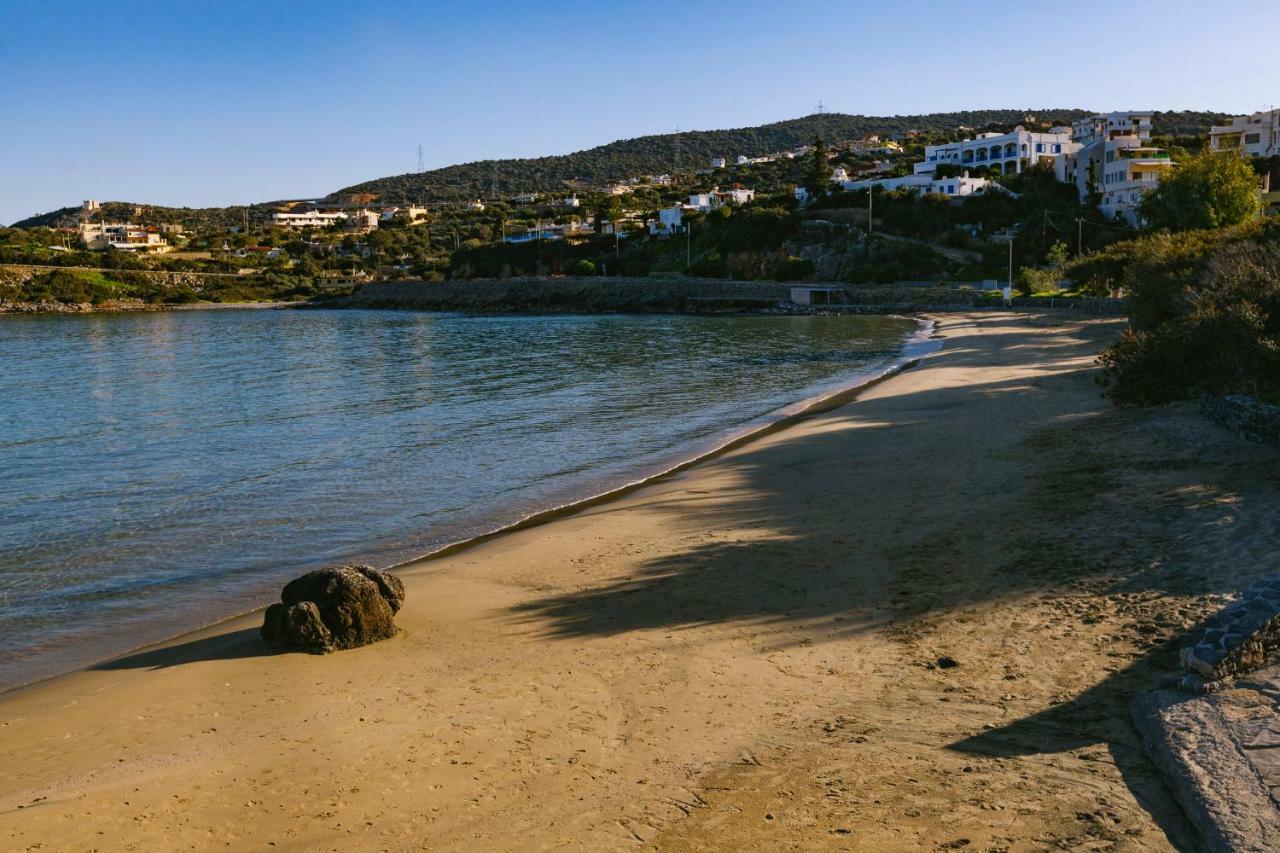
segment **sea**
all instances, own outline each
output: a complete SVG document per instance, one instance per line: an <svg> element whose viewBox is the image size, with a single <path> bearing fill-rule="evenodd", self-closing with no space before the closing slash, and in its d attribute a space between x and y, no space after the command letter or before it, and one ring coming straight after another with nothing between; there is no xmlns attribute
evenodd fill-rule
<svg viewBox="0 0 1280 853"><path fill-rule="evenodd" d="M468 316L377 310L219 310L0 317L0 690L81 667L271 603L285 581L315 567L354 562L386 567L653 476L770 423L811 401L880 376L924 346L920 322L893 316Z"/></svg>

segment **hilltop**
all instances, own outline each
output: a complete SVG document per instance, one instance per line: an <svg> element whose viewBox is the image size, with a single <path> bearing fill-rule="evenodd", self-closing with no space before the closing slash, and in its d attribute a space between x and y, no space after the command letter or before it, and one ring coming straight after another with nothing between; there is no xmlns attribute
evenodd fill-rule
<svg viewBox="0 0 1280 853"><path fill-rule="evenodd" d="M760 156L811 143L819 134L832 146L874 135L901 139L913 131L932 136L952 136L990 128L1005 128L1020 124L1061 124L1093 114L1077 107L1031 110L1000 109L897 116L870 116L827 113L745 128L659 134L618 141L569 154L534 158L485 160L422 172L379 178L335 191L329 198L374 195L379 202L442 201L494 196L494 188L502 196L523 192L552 192L576 184L599 185L640 175L705 168L713 157ZM1221 114L1187 111L1155 113L1154 133L1177 136L1205 133Z"/></svg>
<svg viewBox="0 0 1280 853"><path fill-rule="evenodd" d="M824 113L753 127L660 134L621 140L569 154L519 159L484 160L421 172L378 178L336 191L330 198L372 193L380 202L395 203L493 197L495 184L499 195L527 192L552 192L579 183L587 185L601 185L639 175L705 168L714 157L761 156L812 143L816 135L835 145L869 136L904 137L912 130L931 135L1030 122L1065 122L1090 114L1079 109L1020 110L1002 109L885 117Z"/></svg>
<svg viewBox="0 0 1280 853"><path fill-rule="evenodd" d="M793 149L821 136L833 146L874 135L889 138L906 138L912 130L931 138L959 138L963 134L1024 124L1044 125L1066 123L1093 113L1076 107L1033 110L999 109L896 116L871 116L824 113L753 127L660 134L620 140L569 154L531 158L491 159L420 172L378 178L337 190L326 197L329 201L354 197L389 204L493 198L495 186L500 197L529 192L553 192L577 185L597 186L646 174L704 169L714 157L758 156ZM246 215L251 222L264 221L281 202L265 202L244 206L201 208L172 208L125 201L104 203L104 214L128 219L134 207L145 207L148 215L156 220L220 226L238 225ZM1182 111L1154 113L1153 132L1161 137L1199 136L1225 116L1218 112ZM12 223L15 228L47 227L80 210L69 206Z"/></svg>

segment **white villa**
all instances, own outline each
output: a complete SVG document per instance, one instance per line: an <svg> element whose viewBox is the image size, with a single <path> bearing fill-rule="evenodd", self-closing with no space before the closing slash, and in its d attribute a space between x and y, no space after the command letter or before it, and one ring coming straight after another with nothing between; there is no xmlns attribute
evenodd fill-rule
<svg viewBox="0 0 1280 853"><path fill-rule="evenodd" d="M683 209L679 204L658 211L658 221L649 220L647 224L651 235L669 236L683 230Z"/></svg>
<svg viewBox="0 0 1280 853"><path fill-rule="evenodd" d="M1274 109L1266 112L1257 112L1250 115L1232 117L1226 126L1213 126L1210 131L1210 150L1230 150L1237 151L1244 157L1269 157L1280 153L1280 109Z"/></svg>
<svg viewBox="0 0 1280 853"><path fill-rule="evenodd" d="M1003 174L1018 173L1046 159L1054 160L1079 148L1073 141L1070 132L1067 128L1055 128L1049 132L1032 132L1018 125L1012 132L1001 134L992 132L979 134L974 138L953 143L925 146L925 160L915 165L914 170L916 175L932 175L939 164L953 165L974 168L986 166Z"/></svg>
<svg viewBox="0 0 1280 853"><path fill-rule="evenodd" d="M326 212L313 211L299 213L285 212L273 213L270 225L295 228L318 227L325 227L343 222L347 219L347 213L340 211Z"/></svg>
<svg viewBox="0 0 1280 853"><path fill-rule="evenodd" d="M721 157L711 159L710 166L713 169L718 169L725 168L726 164L725 158Z"/></svg>
<svg viewBox="0 0 1280 853"><path fill-rule="evenodd" d="M161 253L169 251L172 247L161 235L158 227L147 227L125 223L105 223L83 222L78 227L80 239L89 250L104 250L111 249L128 252Z"/></svg>
<svg viewBox="0 0 1280 853"><path fill-rule="evenodd" d="M914 175L902 177L870 180L846 181L841 184L848 191L864 190L872 186L887 191L906 189L918 194L935 194L958 198L985 193L992 184L986 178L972 177L966 171L961 177L943 178L936 179L929 175Z"/></svg>
<svg viewBox="0 0 1280 853"><path fill-rule="evenodd" d="M687 207L702 212L709 212L715 205L715 197L713 193L697 193L689 196Z"/></svg>
<svg viewBox="0 0 1280 853"><path fill-rule="evenodd" d="M1093 191L1100 195L1099 210L1108 216L1123 219L1133 225L1138 225L1138 208L1145 193L1157 186L1162 177L1175 165L1167 152L1149 145L1152 112L1127 111L1096 115L1073 123L1072 136L1079 149L1055 165L1058 179L1075 185L1082 201Z"/></svg>
<svg viewBox="0 0 1280 853"><path fill-rule="evenodd" d="M717 188L713 192L716 199L719 203L747 204L753 201L755 196L755 191L735 184L733 187L722 191Z"/></svg>

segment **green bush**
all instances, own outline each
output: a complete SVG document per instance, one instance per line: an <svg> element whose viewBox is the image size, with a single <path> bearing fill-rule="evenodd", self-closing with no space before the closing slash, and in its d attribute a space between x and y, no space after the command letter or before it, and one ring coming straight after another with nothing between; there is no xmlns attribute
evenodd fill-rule
<svg viewBox="0 0 1280 853"><path fill-rule="evenodd" d="M569 269L570 274L574 276L594 276L598 274L598 270L595 263L586 259L580 259L571 265Z"/></svg>
<svg viewBox="0 0 1280 853"><path fill-rule="evenodd" d="M790 256L778 262L774 269L773 278L779 281L791 281L804 280L812 277L815 272L815 265L810 259L794 256Z"/></svg>
<svg viewBox="0 0 1280 853"><path fill-rule="evenodd" d="M1280 238L1280 226L1266 225L1181 236L1175 240L1164 234L1133 242L1124 251L1132 261L1123 278L1131 294L1130 329L1099 359L1106 371L1103 383L1112 399L1121 404L1152 404L1193 397L1203 392L1251 394L1266 397L1280 392Z"/></svg>

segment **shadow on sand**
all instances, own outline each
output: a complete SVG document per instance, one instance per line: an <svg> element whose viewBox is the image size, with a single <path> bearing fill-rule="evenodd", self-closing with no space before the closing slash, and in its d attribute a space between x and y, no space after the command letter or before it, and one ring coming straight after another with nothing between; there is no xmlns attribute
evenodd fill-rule
<svg viewBox="0 0 1280 853"><path fill-rule="evenodd" d="M1014 380L967 381L922 392L892 392L828 414L823 428L717 461L735 485L714 494L679 490L652 498L648 507L665 510L684 533L715 531L717 541L652 561L607 585L545 597L513 609L514 618L538 624L550 638L572 638L652 629L675 630L713 623L802 628L810 640L903 625L989 601L1089 593L1183 597L1232 592L1268 568L1263 559L1237 561L1228 573L1190 555L1197 537L1220 536L1233 516L1277 500L1280 458L1251 450L1224 433L1206 432L1191 409L1117 410L1098 399L1093 358L1116 331L1115 323L1088 322L1078 332L1060 328L1033 338L994 317L983 321L995 353L1016 350L1039 368ZM1169 802L1128 724L1127 704L1168 662L1169 628L1146 644L1148 652L1063 704L952 745L955 750L1001 756L1056 753L1096 744L1107 746L1136 799L1161 820ZM951 370L988 367L992 353L949 343L928 365L943 380ZM1183 828L1163 825L1173 844L1186 844ZM619 511L607 505L587 511L596 515Z"/></svg>
<svg viewBox="0 0 1280 853"><path fill-rule="evenodd" d="M195 639L181 643L130 654L92 666L92 670L162 669L196 662L272 656L291 653L291 650L277 649L266 645L259 639L259 628L247 628L241 630Z"/></svg>

